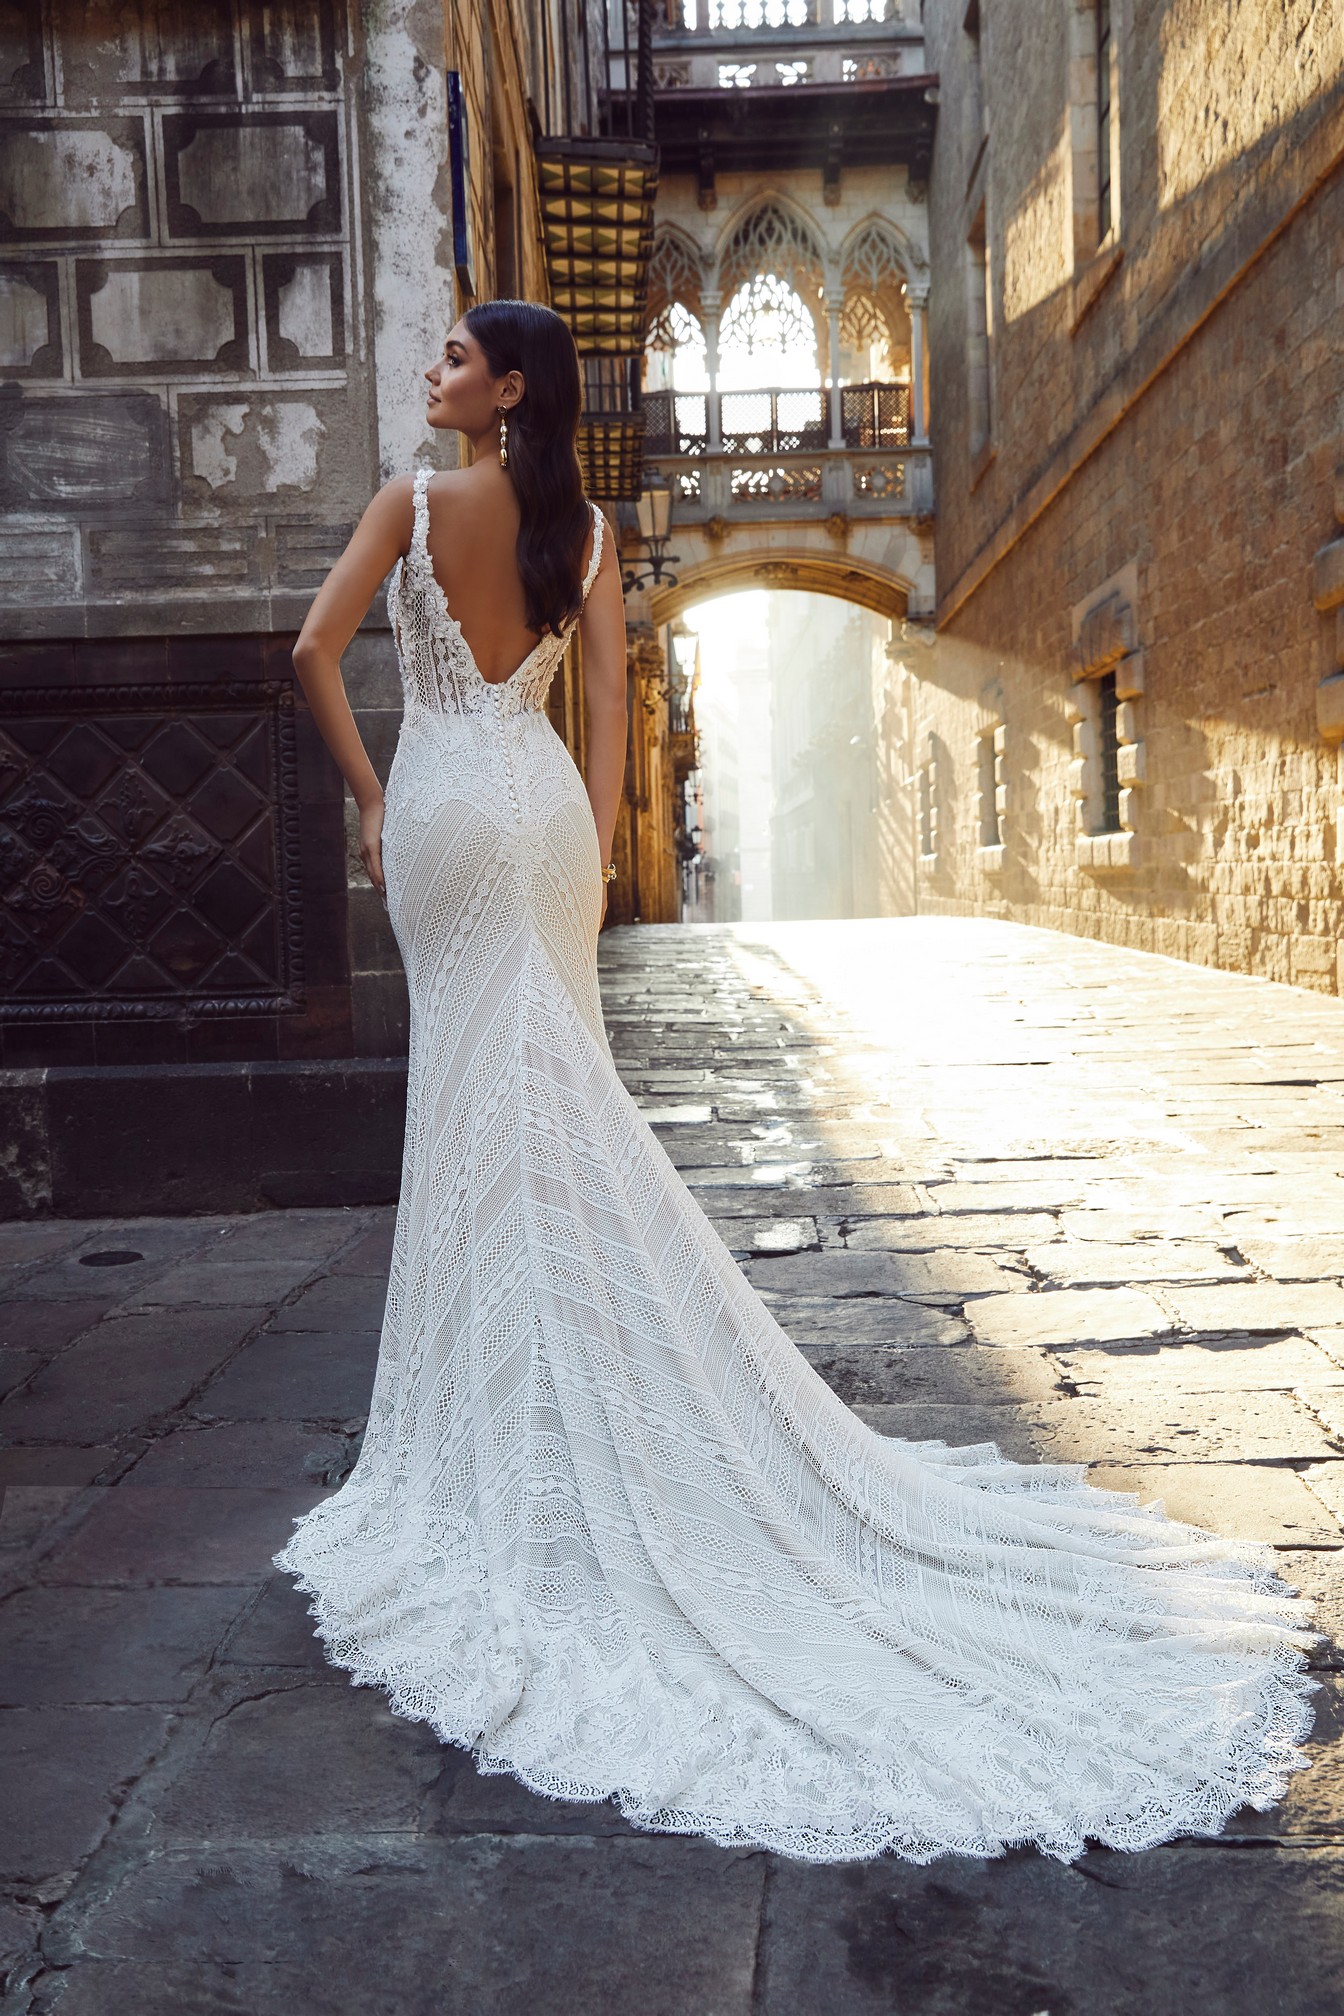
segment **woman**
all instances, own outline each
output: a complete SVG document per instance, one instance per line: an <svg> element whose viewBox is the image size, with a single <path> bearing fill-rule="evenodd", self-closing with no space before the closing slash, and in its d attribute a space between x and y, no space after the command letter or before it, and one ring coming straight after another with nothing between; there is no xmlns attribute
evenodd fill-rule
<svg viewBox="0 0 1344 2016"><path fill-rule="evenodd" d="M584 500L574 447L581 388L572 337L550 310L505 300L470 309L429 371L428 422L468 437L471 467L385 486L316 599L293 655L314 714L356 797L367 873L386 898L409 980L411 1025L406 1145L387 1306L366 1440L346 1485L301 1518L276 1562L300 1580L332 1660L495 1770L557 1797L616 1800L635 1824L835 1861L893 1850L914 1861L1029 1843L1068 1861L1090 1840L1135 1850L1181 1833L1213 1835L1242 1803L1268 1808L1304 1761L1296 1745L1310 1724L1306 1609L1274 1575L1270 1550L1235 1545L1084 1482L1084 1465L1018 1465L995 1448L880 1439L847 1410L787 1339L713 1232L617 1078L601 1023L595 952L624 760L624 629L612 528ZM342 693L339 658L386 573L406 708L385 802ZM587 788L542 710L550 677L577 621L589 723Z"/></svg>

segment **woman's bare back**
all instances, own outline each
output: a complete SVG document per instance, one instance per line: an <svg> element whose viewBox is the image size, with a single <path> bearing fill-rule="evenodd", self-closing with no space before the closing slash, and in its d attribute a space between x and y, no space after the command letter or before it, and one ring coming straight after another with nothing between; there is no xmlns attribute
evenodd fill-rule
<svg viewBox="0 0 1344 2016"><path fill-rule="evenodd" d="M521 512L513 485L502 469L495 471L488 466L436 473L430 480L427 493L429 520L428 548L434 574L482 677L491 685L505 682L536 647L540 633L527 627L524 591L514 556ZM585 540L581 565L585 571L592 553L592 531Z"/></svg>

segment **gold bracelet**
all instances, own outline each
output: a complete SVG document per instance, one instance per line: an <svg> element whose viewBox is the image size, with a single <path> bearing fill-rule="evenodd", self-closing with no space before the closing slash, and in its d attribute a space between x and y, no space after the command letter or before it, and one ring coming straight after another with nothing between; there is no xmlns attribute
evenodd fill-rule
<svg viewBox="0 0 1344 2016"><path fill-rule="evenodd" d="M608 864L602 871L602 879L606 882L610 883L616 879L617 873L617 868L614 861Z"/></svg>

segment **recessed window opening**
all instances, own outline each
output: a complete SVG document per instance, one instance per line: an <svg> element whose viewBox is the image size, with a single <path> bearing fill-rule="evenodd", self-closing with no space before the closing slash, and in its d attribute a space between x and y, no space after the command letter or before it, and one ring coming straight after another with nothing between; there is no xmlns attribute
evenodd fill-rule
<svg viewBox="0 0 1344 2016"><path fill-rule="evenodd" d="M981 735L978 742L978 792L980 819L980 846L997 847L1003 844L1002 827L999 808L998 789L1000 781L1000 762L994 733L990 731Z"/></svg>
<svg viewBox="0 0 1344 2016"><path fill-rule="evenodd" d="M1098 242L1104 241L1112 229L1112 209L1111 132L1112 114L1111 60L1112 52L1111 0L1096 0L1096 67Z"/></svg>
<svg viewBox="0 0 1344 2016"><path fill-rule="evenodd" d="M1116 673L1111 669L1096 680L1098 717L1097 722L1097 744L1100 786L1099 795L1100 824L1096 830L1100 832L1120 832L1120 785L1118 763L1118 706Z"/></svg>
<svg viewBox="0 0 1344 2016"><path fill-rule="evenodd" d="M980 207L967 240L967 339L968 406L971 455L978 455L988 444L993 429L992 384L992 312L989 255L984 205Z"/></svg>
<svg viewBox="0 0 1344 2016"><path fill-rule="evenodd" d="M918 773L918 809L920 854L926 859L932 859L937 853L936 765L931 747Z"/></svg>

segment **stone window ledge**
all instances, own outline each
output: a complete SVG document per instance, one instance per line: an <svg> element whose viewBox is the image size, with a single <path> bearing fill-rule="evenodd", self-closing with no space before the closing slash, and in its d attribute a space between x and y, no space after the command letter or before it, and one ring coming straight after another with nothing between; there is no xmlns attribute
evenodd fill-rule
<svg viewBox="0 0 1344 2016"><path fill-rule="evenodd" d="M921 874L925 876L932 876L936 873L938 865L938 858L936 854L920 854L919 859L919 869Z"/></svg>
<svg viewBox="0 0 1344 2016"><path fill-rule="evenodd" d="M1004 872L1006 865L1006 845L980 845L976 850L976 859L979 866L986 873L996 875Z"/></svg>
<svg viewBox="0 0 1344 2016"><path fill-rule="evenodd" d="M1088 263L1077 272L1073 282L1070 321L1070 335L1075 334L1122 261L1124 249L1121 241L1113 240L1100 247Z"/></svg>
<svg viewBox="0 0 1344 2016"><path fill-rule="evenodd" d="M1130 870L1138 866L1139 854L1138 836L1130 831L1113 833L1076 836L1076 860L1079 867L1092 872L1110 872Z"/></svg>

